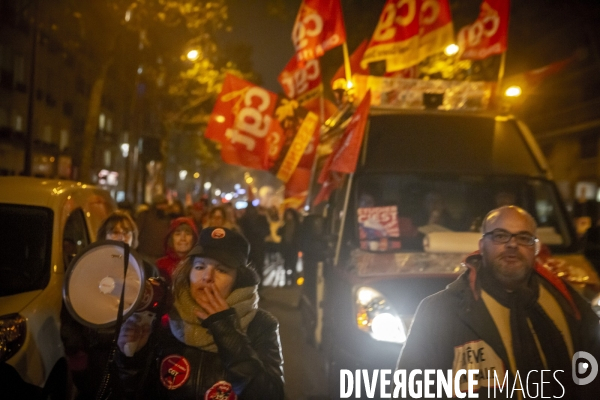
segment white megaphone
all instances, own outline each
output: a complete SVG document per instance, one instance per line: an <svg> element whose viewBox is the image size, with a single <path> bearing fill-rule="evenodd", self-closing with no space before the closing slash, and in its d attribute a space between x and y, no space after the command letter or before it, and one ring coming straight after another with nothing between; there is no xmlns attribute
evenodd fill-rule
<svg viewBox="0 0 600 400"><path fill-rule="evenodd" d="M106 240L90 245L72 261L67 271L63 291L63 297L66 308L76 321L86 326L97 329L112 327L116 325L121 294L124 288L123 321L127 319L133 312L137 310L144 294L144 284L145 280L143 264L138 255L130 251L126 276L124 259L125 255L125 244L120 241Z"/></svg>

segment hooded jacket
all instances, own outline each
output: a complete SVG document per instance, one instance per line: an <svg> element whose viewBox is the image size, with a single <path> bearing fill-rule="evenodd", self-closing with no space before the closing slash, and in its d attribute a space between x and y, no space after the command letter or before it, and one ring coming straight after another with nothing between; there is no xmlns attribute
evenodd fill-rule
<svg viewBox="0 0 600 400"><path fill-rule="evenodd" d="M405 370L407 379L412 371L419 369L423 374L427 369L446 371L451 370L453 377L461 369L469 370L478 369L479 375L475 376L475 389L480 399L493 398L522 398L522 391L511 391L516 377L510 366L509 351L505 346L498 327L483 298L477 275L481 262L481 255L477 252L467 257L464 264L468 269L444 290L426 298L420 303L397 365L397 370ZM573 352L584 351L591 354L600 361L600 327L598 318L589 305L574 289L551 273L537 262L533 272L540 284L556 301L565 317L573 344ZM583 386L570 385L571 389L563 398L587 400L597 396L600 377L590 384ZM494 370L501 386L506 370L508 373L508 386L494 388ZM463 394L467 389L467 378L464 374L460 387ZM546 372L542 379L547 382L554 379L553 372ZM571 374L558 374L560 381L572 380ZM436 393L435 376L430 393ZM526 385L526 376L520 376L521 382ZM540 382L540 374L533 378L536 382Z"/></svg>
<svg viewBox="0 0 600 400"><path fill-rule="evenodd" d="M188 217L179 217L171 221L169 232L164 242L165 256L160 258L155 262L162 276L169 282L173 272L178 264L183 258L177 254L171 244L171 239L176 229L183 224L186 224L190 226L194 234L193 237L192 248L198 239L198 232L194 220Z"/></svg>

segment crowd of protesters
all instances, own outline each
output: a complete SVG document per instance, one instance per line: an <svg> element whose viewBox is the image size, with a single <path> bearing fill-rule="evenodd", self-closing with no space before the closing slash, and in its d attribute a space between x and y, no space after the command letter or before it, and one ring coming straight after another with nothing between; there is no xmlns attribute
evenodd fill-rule
<svg viewBox="0 0 600 400"><path fill-rule="evenodd" d="M166 388L161 398L184 398L188 395L172 397L173 389L179 388L181 376L164 377L165 363L192 362L188 369L199 369L193 373L206 376L192 386L202 391L191 395L235 393L241 398L255 398L257 391L269 387L269 398L283 398L283 369L277 319L258 307L259 288L264 277L265 260L278 261L285 267L288 286L295 283L299 246L300 213L290 209L267 208L249 203L245 209L239 210L229 203L210 205L205 198L185 208L180 201L169 201L165 195L155 195L150 205L142 205L136 209L127 203L119 203L119 209L107 218L98 232L98 240L115 240L127 243L144 264L145 278L160 279L165 288L164 307L150 329L142 329L136 312L121 325L118 343L113 332L92 329L79 323L65 311L62 316L61 334L78 399L96 398L96 394L103 391L102 384L107 364L118 365L120 377L118 388L109 389L120 398L137 398L145 392L140 387L153 387L154 395ZM192 352L175 361L163 350L180 342L193 348ZM129 354L123 348L130 341L135 341L140 351ZM261 385L248 386L250 377ZM232 343L237 350L235 354L224 355L232 350ZM117 356L109 361L111 347ZM246 374L251 365L254 369L253 376ZM148 371L156 375L154 381Z"/></svg>

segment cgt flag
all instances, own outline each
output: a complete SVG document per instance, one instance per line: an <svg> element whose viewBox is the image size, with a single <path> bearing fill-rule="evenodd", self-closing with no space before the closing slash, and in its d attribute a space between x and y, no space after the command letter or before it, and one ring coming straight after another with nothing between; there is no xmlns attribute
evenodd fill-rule
<svg viewBox="0 0 600 400"><path fill-rule="evenodd" d="M448 0L387 0L378 23L361 62L361 67L366 68L368 63L386 60L386 72L392 72L407 68L420 62L429 56L441 51L448 45L453 42L454 35L451 15Z"/></svg>
<svg viewBox="0 0 600 400"><path fill-rule="evenodd" d="M221 142L221 156L226 163L264 170L269 168L267 160L271 158L277 158L281 149L279 144L282 140L282 129L277 120L273 115L277 106L278 96L273 93L228 73L224 81L223 86L212 112L204 137Z"/></svg>
<svg viewBox="0 0 600 400"><path fill-rule="evenodd" d="M299 64L296 57L294 55L277 78L288 98L297 100L301 103L312 98L320 96L323 91L320 64L318 59L310 60L304 63Z"/></svg>
<svg viewBox="0 0 600 400"><path fill-rule="evenodd" d="M327 51L335 47L340 45L346 41L346 35L340 2L340 0L303 0L296 18L292 33L292 39L296 52L297 59L300 63L321 57Z"/></svg>
<svg viewBox="0 0 600 400"><path fill-rule="evenodd" d="M504 53L507 48L507 44L509 13L509 0L484 0L480 8L480 13L477 19L473 24L463 27L458 33L457 38L460 54L460 59L482 60L492 55Z"/></svg>

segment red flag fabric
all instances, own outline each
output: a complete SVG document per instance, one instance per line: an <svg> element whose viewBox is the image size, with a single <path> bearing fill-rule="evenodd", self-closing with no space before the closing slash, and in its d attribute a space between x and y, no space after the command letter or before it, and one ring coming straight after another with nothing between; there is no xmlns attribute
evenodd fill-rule
<svg viewBox="0 0 600 400"><path fill-rule="evenodd" d="M344 174L353 173L355 170L370 108L371 94L370 89L366 94L354 113L350 122L346 128L344 134L337 143L334 149L325 162L319 175L318 182L322 185L321 189L313 201L313 205L316 205L322 201L328 199L332 191L339 187L342 183Z"/></svg>
<svg viewBox="0 0 600 400"><path fill-rule="evenodd" d="M334 153L330 166L330 170L347 173L352 173L355 171L370 108L371 94L370 89L366 94L354 113L349 124L346 128L344 134L339 143L339 145Z"/></svg>
<svg viewBox="0 0 600 400"><path fill-rule="evenodd" d="M509 18L509 0L484 0L480 8L480 13L477 19L473 24L463 27L458 33L457 38L460 55L460 59L480 60L496 54L500 54L506 51L507 47L508 26Z"/></svg>
<svg viewBox="0 0 600 400"><path fill-rule="evenodd" d="M363 68L361 65L361 61L363 57L369 43L367 39L364 39L361 43L353 52L350 56L349 60L351 72L353 74L369 75L369 72L368 68ZM335 73L330 81L331 87L335 81L339 79L346 79L344 65L342 64Z"/></svg>
<svg viewBox="0 0 600 400"><path fill-rule="evenodd" d="M300 102L312 93L321 89L322 82L320 66L318 59L310 60L302 64L298 64L297 57L293 56L279 76L278 80L284 90L286 96L292 99L296 99Z"/></svg>
<svg viewBox="0 0 600 400"><path fill-rule="evenodd" d="M531 87L535 87L541 83L544 79L561 71L577 58L576 56L572 56L566 59L552 63L543 67L528 71L523 74L525 80Z"/></svg>
<svg viewBox="0 0 600 400"><path fill-rule="evenodd" d="M204 137L221 142L221 155L224 162L264 170L269 168L266 162L272 152L273 143L281 143L282 129L273 114L277 103L277 95L242 79L229 74L225 78L223 86L213 110Z"/></svg>
<svg viewBox="0 0 600 400"><path fill-rule="evenodd" d="M292 33L292 40L295 48L298 61L302 62L321 57L327 51L335 47L340 45L346 41L346 33L344 25L340 0L331 0L327 1L317 0L303 0L296 18Z"/></svg>
<svg viewBox="0 0 600 400"><path fill-rule="evenodd" d="M386 60L386 71L391 72L407 68L418 63L434 53L442 51L445 47L453 42L454 33L448 0L387 0L374 33L365 52L361 65L365 69L368 63L382 60Z"/></svg>

